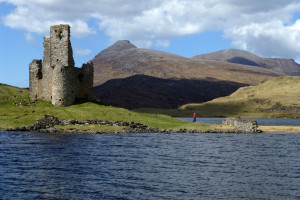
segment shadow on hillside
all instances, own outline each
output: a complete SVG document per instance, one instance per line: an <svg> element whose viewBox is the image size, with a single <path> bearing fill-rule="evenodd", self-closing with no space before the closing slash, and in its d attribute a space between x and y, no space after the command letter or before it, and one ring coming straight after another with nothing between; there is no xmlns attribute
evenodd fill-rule
<svg viewBox="0 0 300 200"><path fill-rule="evenodd" d="M259 64L253 61L243 57L237 57L239 56L235 57L234 57L228 60L227 61L231 63L233 63L247 65L261 67L265 67L263 66L262 66Z"/></svg>
<svg viewBox="0 0 300 200"><path fill-rule="evenodd" d="M205 102L220 97L227 96L234 92L239 88L248 85L239 83L227 81L221 81L211 78L206 80L202 79L193 80L189 79L164 79L143 75L135 75L130 77L119 79L113 79L108 81L101 85L94 87L95 99L101 100L104 104L131 109L146 108L175 109L182 105L189 103L196 103Z"/></svg>

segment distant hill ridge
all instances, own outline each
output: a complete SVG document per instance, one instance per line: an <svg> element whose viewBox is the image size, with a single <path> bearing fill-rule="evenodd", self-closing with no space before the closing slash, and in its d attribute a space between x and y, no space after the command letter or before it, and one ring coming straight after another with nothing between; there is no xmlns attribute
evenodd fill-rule
<svg viewBox="0 0 300 200"><path fill-rule="evenodd" d="M183 79L181 78L190 79L199 79L214 78L220 80L228 81L228 80L245 84L257 84L272 77L280 75L284 75L284 73L264 68L225 62L220 62L208 60L189 58L166 52L149 49L138 48L132 44L127 40L116 41L115 44L97 54L93 60L95 73L94 78L94 85L97 86L109 80L117 78L124 78L139 74L161 78L170 79L168 78Z"/></svg>
<svg viewBox="0 0 300 200"><path fill-rule="evenodd" d="M210 60L234 63L246 65L255 66L271 69L275 71L281 72L287 75L298 76L300 75L300 65L295 62L295 61L291 59L273 58L263 58L251 53L247 51L235 49L228 49L224 50L221 50L216 52L200 55L195 56L192 58L199 59Z"/></svg>
<svg viewBox="0 0 300 200"><path fill-rule="evenodd" d="M176 108L183 104L195 102L204 102L220 96L226 96L232 93L242 86L249 85L255 85L272 78L288 74L277 66L262 64L261 60L265 60L248 52L237 50L227 50L227 54L223 52L224 58L220 60L215 60L196 56L192 58L188 58L171 53L150 49L138 48L127 40L120 40L108 48L102 51L91 60L94 64L94 75L95 97L105 102L106 104L133 109L145 106L155 108ZM236 63L221 60L233 59ZM277 62L282 64L282 59Z"/></svg>

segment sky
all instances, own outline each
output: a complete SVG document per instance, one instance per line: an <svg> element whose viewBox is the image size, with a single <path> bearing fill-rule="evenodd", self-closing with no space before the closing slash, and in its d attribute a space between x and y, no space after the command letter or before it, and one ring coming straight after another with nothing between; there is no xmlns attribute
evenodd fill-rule
<svg viewBox="0 0 300 200"><path fill-rule="evenodd" d="M71 24L71 41L73 49L75 64L78 67L92 59L100 52L119 40L129 40L138 47L160 50L188 57L230 48L240 49L249 51L261 57L288 58L300 63L300 0L294 0L155 0L39 0L0 0L0 83L21 87L29 87L29 63L34 59L43 59L43 37L49 35L50 25L61 24Z"/></svg>

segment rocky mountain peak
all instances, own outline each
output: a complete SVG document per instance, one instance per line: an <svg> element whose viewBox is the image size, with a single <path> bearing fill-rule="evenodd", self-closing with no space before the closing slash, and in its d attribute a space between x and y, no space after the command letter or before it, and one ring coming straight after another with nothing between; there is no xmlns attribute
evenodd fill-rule
<svg viewBox="0 0 300 200"><path fill-rule="evenodd" d="M131 44L129 40L120 40L118 41L108 48L105 50L114 51L122 51L127 49L138 48L135 45Z"/></svg>
<svg viewBox="0 0 300 200"><path fill-rule="evenodd" d="M115 57L116 55L120 55L120 52L122 52L126 50L134 49L138 49L137 48L135 45L131 44L129 40L120 40L118 41L109 47L110 48L105 49L96 55L94 59L92 61L96 64L101 61L98 60L110 58L111 57Z"/></svg>

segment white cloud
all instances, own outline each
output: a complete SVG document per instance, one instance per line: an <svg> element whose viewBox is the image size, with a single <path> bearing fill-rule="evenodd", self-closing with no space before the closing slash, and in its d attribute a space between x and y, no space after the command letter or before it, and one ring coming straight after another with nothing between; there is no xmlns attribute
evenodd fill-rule
<svg viewBox="0 0 300 200"><path fill-rule="evenodd" d="M93 50L87 49L85 49L75 48L74 53L77 55L81 56L85 56L93 52L91 51Z"/></svg>
<svg viewBox="0 0 300 200"><path fill-rule="evenodd" d="M69 23L72 28L72 33L74 33L74 36L77 37L82 37L86 36L90 34L95 34L96 32L96 31L91 29L86 22L79 20L75 20L77 21L71 22Z"/></svg>
<svg viewBox="0 0 300 200"><path fill-rule="evenodd" d="M8 0L5 2L14 4L17 8L7 15L3 17L4 24L9 27L16 29L23 29L29 32L47 35L49 32L49 27L54 24L68 24L72 25L72 32L75 37L83 37L96 32L90 28L87 23L88 15L84 13L78 14L73 14L78 12L76 10L72 11L69 7L70 4L64 4L64 1L50 0L26 0Z"/></svg>
<svg viewBox="0 0 300 200"><path fill-rule="evenodd" d="M33 35L30 33L26 33L25 35L25 39L29 42L33 42L34 40Z"/></svg>
<svg viewBox="0 0 300 200"><path fill-rule="evenodd" d="M273 57L278 57L293 58L300 54L300 20L298 20L293 24L285 26L281 21L274 21L263 24L259 24L255 23L247 25L232 29L225 30L225 37L231 38L235 38L233 45L240 48L251 51L264 56Z"/></svg>
<svg viewBox="0 0 300 200"><path fill-rule="evenodd" d="M242 0L166 0L146 0L142 1L130 0L55 0L0 0L0 2L6 2L15 5L16 9L4 17L4 24L12 28L23 29L29 32L43 34L49 34L49 25L61 23L69 23L72 27L72 35L76 37L83 37L98 31L90 27L88 23L90 19L95 19L99 25L99 29L105 32L113 42L120 39L126 39L130 40L135 44L145 47L158 46L165 46L169 45L170 40L176 37L194 34L200 34L206 31L223 31L225 37L231 39L234 46L238 48L242 48L269 57L294 57L300 53L299 27L300 21L292 21L294 12L300 12L300 2L293 0Z"/></svg>

